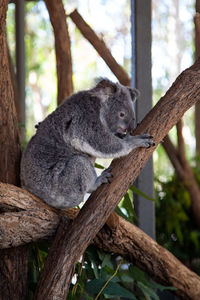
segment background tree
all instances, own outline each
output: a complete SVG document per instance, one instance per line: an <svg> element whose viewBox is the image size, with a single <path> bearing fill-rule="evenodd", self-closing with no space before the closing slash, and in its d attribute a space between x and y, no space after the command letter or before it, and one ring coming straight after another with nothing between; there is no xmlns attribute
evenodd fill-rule
<svg viewBox="0 0 200 300"><path fill-rule="evenodd" d="M0 80L1 84L0 95L0 129L1 127L0 136L1 151L0 162L0 181L17 185L19 185L19 178L20 148L18 125L14 100L14 95L9 66L9 60L7 48L6 33L5 27L6 25L6 16L8 1L2 0L0 2L1 11L0 9L0 45L1 49L0 56ZM16 299L25 299L27 295L27 279L28 261L29 245L16 248L8 249L0 251L0 299L10 299L14 297Z"/></svg>

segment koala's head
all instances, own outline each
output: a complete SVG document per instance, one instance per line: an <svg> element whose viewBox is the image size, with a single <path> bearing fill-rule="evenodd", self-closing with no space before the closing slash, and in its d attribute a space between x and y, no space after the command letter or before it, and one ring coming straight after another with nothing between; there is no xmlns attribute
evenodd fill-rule
<svg viewBox="0 0 200 300"><path fill-rule="evenodd" d="M127 133L131 133L134 129L135 122L135 118L134 103L139 95L139 91L133 88L127 87L117 83L114 83L107 79L101 79L97 85L96 84L95 90L96 96L97 94L101 101L100 119L103 125L107 127L112 133L121 138L123 138Z"/></svg>

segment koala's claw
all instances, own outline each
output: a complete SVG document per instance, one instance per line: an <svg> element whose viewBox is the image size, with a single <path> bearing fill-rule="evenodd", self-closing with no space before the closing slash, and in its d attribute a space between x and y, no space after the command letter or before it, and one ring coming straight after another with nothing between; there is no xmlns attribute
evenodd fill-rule
<svg viewBox="0 0 200 300"><path fill-rule="evenodd" d="M140 147L150 148L151 146L155 146L155 143L153 139L153 136L148 134L141 134L143 135L139 135L138 138L139 138L141 142Z"/></svg>
<svg viewBox="0 0 200 300"><path fill-rule="evenodd" d="M148 134L143 134L138 136L142 139L153 139L153 136Z"/></svg>
<svg viewBox="0 0 200 300"><path fill-rule="evenodd" d="M142 147L149 148L152 146L155 146L155 144L153 140L148 140L150 139L146 140L145 142L142 146Z"/></svg>

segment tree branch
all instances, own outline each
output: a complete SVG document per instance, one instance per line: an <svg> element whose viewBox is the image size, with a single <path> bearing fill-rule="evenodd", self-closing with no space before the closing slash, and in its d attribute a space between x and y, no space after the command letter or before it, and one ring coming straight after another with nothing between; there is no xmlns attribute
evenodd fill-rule
<svg viewBox="0 0 200 300"><path fill-rule="evenodd" d="M184 171L179 158L177 149L175 147L171 141L171 140L169 136L170 135L166 135L162 144L162 145L166 152L177 174L179 174L180 178L183 178L184 174Z"/></svg>
<svg viewBox="0 0 200 300"><path fill-rule="evenodd" d="M184 165L188 162L187 161L185 153L185 144L182 131L183 129L183 120L181 119L176 125L177 130L178 146L178 155L180 160L183 165Z"/></svg>
<svg viewBox="0 0 200 300"><path fill-rule="evenodd" d="M110 69L118 79L123 85L130 85L130 79L127 74L125 70L119 65L112 55L110 51L107 47L104 41L98 37L98 36L93 30L84 20L77 10L74 10L69 16L76 25L85 38L89 41L99 54L106 63Z"/></svg>
<svg viewBox="0 0 200 300"><path fill-rule="evenodd" d="M61 243L61 234L54 240L60 243L53 242L50 256L49 254L37 287L35 299L39 299L39 294L41 298L47 295L51 296L56 295L56 297L63 299L66 297L71 279L71 271L83 252L105 223L111 213L122 198L130 185L136 178L155 148L147 149L137 149L133 151L127 156L113 161L111 165L113 176L113 180L111 184L107 185L103 185L96 191L92 194L81 210L77 218L70 224L70 228L62 237ZM194 65L182 72L172 86L165 95L150 112L136 129L135 134L147 133L153 135L156 145L161 141L168 132L178 121L188 109L200 99L200 58ZM61 256L57 256L56 251L59 247ZM192 300L200 298L199 291L197 296ZM53 261L55 263L50 265L49 261Z"/></svg>
<svg viewBox="0 0 200 300"><path fill-rule="evenodd" d="M57 64L57 81L58 89L57 87L58 95L58 104L59 104L73 93L72 72L72 62L70 44L70 39L68 31L68 28L66 20L64 7L62 1L58 0L50 1L52 0L45 0L45 3L48 10L52 26L53 26L55 41L56 60Z"/></svg>
<svg viewBox="0 0 200 300"><path fill-rule="evenodd" d="M182 135L182 126L179 121L179 124L177 128L177 130L179 143L179 151L175 148L168 135L166 136L162 145L164 148L172 164L173 165L178 176L183 183L185 187L188 191L191 199L191 206L193 215L197 226L200 228L200 189L196 180L192 169L187 160L185 156L184 149L184 143Z"/></svg>
<svg viewBox="0 0 200 300"><path fill-rule="evenodd" d="M97 235L92 242L98 247L111 253L115 253L121 255L128 260L148 273L152 278L161 283L168 286L174 285L177 289L176 293L186 299L194 299L200 292L200 278L183 265L168 251L160 246L147 235L138 228L117 215L112 213L107 222ZM55 234L58 225L63 216L73 219L78 215L78 209L69 209L65 212L51 208L38 198L26 191L11 185L0 183L0 230L1 234L0 243L0 248L4 248L21 245L28 242L42 240L46 240L52 238ZM66 224L63 221L60 229L65 235L65 227L70 223L68 218ZM59 255L57 248L57 256Z"/></svg>

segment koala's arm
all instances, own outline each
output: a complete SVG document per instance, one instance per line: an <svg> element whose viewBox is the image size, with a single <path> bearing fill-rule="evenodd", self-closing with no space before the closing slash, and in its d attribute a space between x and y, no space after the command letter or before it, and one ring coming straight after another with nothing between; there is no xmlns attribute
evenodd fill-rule
<svg viewBox="0 0 200 300"><path fill-rule="evenodd" d="M92 138L85 139L76 137L72 139L71 143L73 147L82 152L90 155L94 157L103 158L115 158L119 157L124 156L130 153L134 148L143 147L147 148L154 144L153 137L147 134L134 136L127 134L123 139L109 133L105 135L105 133L101 136L97 134Z"/></svg>

